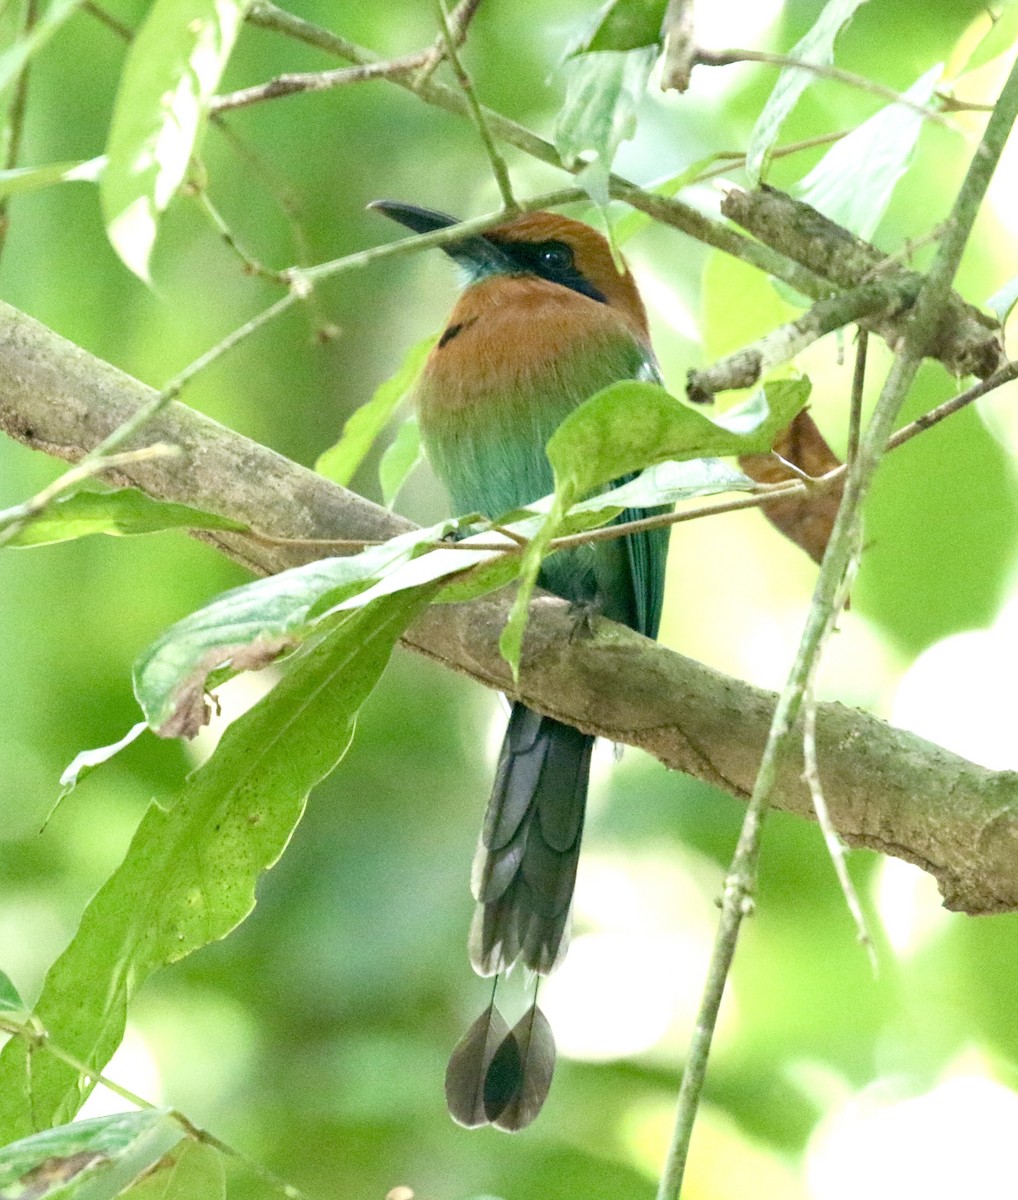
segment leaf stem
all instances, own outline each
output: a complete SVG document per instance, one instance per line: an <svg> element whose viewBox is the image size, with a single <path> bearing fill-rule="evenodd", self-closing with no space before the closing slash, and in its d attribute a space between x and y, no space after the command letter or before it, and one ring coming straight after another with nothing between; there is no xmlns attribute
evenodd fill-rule
<svg viewBox="0 0 1018 1200"><path fill-rule="evenodd" d="M836 81L877 96L915 111L927 119L948 128L955 128L942 114L910 99L892 88L871 79L829 64L805 61L786 55L745 49L707 50L700 48L694 58L694 65L721 67L746 62L752 62L787 69L799 69L829 80Z"/></svg>

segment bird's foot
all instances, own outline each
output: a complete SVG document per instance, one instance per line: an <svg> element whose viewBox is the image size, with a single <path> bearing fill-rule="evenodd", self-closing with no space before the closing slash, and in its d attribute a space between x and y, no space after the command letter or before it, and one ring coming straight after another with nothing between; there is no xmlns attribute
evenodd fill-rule
<svg viewBox="0 0 1018 1200"><path fill-rule="evenodd" d="M597 600L570 601L570 613L573 623L569 637L570 641L592 636L594 619L601 614L602 606Z"/></svg>

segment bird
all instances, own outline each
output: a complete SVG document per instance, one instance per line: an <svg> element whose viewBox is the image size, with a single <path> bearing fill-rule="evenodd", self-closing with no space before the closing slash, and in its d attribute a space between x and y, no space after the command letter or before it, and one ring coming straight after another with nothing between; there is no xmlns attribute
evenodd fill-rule
<svg viewBox="0 0 1018 1200"><path fill-rule="evenodd" d="M414 398L423 447L456 512L497 519L552 492L555 480L544 447L561 422L590 396L620 380L660 381L644 306L632 274L601 233L581 222L548 210L514 214L488 230L441 244L460 269L463 289L415 385ZM469 938L470 963L480 976L497 978L519 963L539 977L552 972L566 954L594 738L569 724L513 702L470 878L476 907ZM492 1001L453 1051L446 1077L446 1099L453 1118L469 1128L488 1124L512 1132L530 1123L544 1103L554 1068L554 1039L535 998L533 1005L511 1031ZM543 564L538 583L586 612L593 609L654 639L661 614L669 530L653 529L552 554ZM397 201L379 200L370 206L418 234L457 225L453 216ZM625 510L617 520L630 521L648 515L646 510Z"/></svg>

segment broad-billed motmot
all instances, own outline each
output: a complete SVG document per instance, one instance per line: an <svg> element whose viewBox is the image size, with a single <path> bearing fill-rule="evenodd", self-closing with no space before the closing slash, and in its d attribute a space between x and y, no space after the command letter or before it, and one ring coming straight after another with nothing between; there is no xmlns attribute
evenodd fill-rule
<svg viewBox="0 0 1018 1200"><path fill-rule="evenodd" d="M442 247L461 268L467 284L422 372L415 394L423 445L457 512L497 517L552 492L554 477L544 447L564 417L592 395L620 379L659 379L642 302L629 270L617 268L605 237L580 222L547 211L517 216L484 233L452 241ZM564 956L569 936L570 910L581 840L593 737L517 701L512 708L473 868L472 889L477 905L469 940L472 966L482 976L498 975L520 962L541 976L550 973ZM451 1113L461 1124L521 1129L537 1115L550 1084L555 1052L550 1030L536 1003L511 1032L492 1003L453 1052L445 1088ZM669 532L654 530L555 553L542 566L540 585L578 605L588 605L652 638L658 633ZM372 206L418 233L455 225L453 217L400 203L380 200ZM646 515L645 510L626 510L620 522Z"/></svg>

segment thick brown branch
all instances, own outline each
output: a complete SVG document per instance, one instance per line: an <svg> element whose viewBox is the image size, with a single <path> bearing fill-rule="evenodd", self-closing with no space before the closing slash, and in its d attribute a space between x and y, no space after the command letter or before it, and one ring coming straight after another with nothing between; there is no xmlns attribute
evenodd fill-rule
<svg viewBox="0 0 1018 1200"><path fill-rule="evenodd" d="M591 638L575 639L575 618L564 602L545 596L535 601L518 689L496 647L510 598L499 593L468 604L431 608L405 635L410 648L594 733L642 747L668 765L744 797L751 788L776 697L653 644L624 627L598 620ZM831 820L846 840L915 862L936 876L949 907L974 913L1018 910L1018 774L985 770L862 712L824 703L818 709L817 738ZM235 517L266 533L299 538L345 537L370 540L404 531L407 522L176 402L154 419L146 440L178 444L180 456L127 465L123 477L155 496L180 501ZM0 304L0 429L23 443L66 460L75 461L153 396L152 390L93 357L11 307ZM272 573L315 557L315 547L262 542L239 534L202 535L255 572ZM775 796L776 807L810 817L812 810L798 754L781 765Z"/></svg>
<svg viewBox="0 0 1018 1200"><path fill-rule="evenodd" d="M722 212L767 245L842 288L855 288L878 277L918 291L923 276L900 268L875 247L826 218L814 208L779 191L765 187L751 193L732 186L722 202ZM928 356L938 358L957 376L972 374L984 379L1005 363L998 325L993 318L963 301L956 293L951 293L934 340L924 351ZM893 349L901 337L901 318L879 316L860 320L859 324L883 337Z"/></svg>

